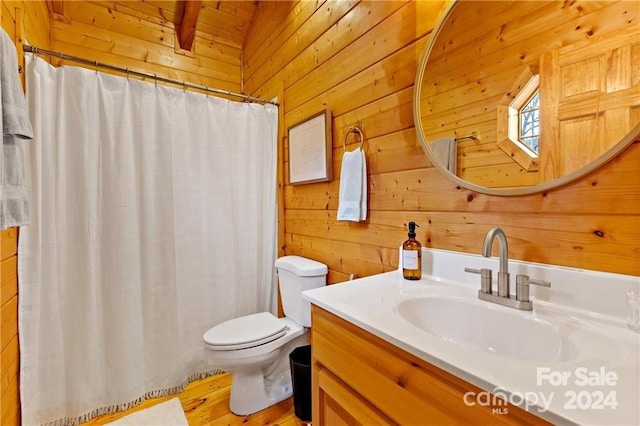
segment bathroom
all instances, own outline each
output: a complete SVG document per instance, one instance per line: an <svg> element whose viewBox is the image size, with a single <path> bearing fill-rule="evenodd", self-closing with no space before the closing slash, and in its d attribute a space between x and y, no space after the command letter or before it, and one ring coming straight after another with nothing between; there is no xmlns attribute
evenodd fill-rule
<svg viewBox="0 0 640 426"><path fill-rule="evenodd" d="M417 238L424 247L480 255L484 236L491 227L500 226L508 237L510 259L640 277L640 145L636 140L609 161L584 176L560 186L526 194L505 196L487 194L461 186L448 178L426 157L416 134L414 115L414 85L421 57L446 8L446 1L288 1L220 2L231 28L217 21L205 22L210 15L206 1L198 18L192 51L176 47L174 2L144 2L2 1L0 9L2 27L17 45L26 41L35 46L153 74L175 76L183 80L278 101L278 255L299 255L327 264L330 285L398 269L399 246L406 238L406 225L411 221L418 223ZM16 246L18 231L14 228L2 232L2 424L20 424L18 359ZM290 185L288 173L287 128L325 109L331 111L331 181ZM337 221L343 141L350 152L358 146L357 136L348 134L354 124L363 130L368 182L368 213L365 222ZM578 31L586 41L598 36L598 26L588 20L589 2L575 2L570 5L572 13L585 13L585 23ZM638 56L637 33L628 51ZM637 107L631 115L638 122ZM636 67L632 79L639 80ZM272 417L263 422L278 423ZM18 48L19 61L25 56ZM632 8L635 2L622 2Z"/></svg>

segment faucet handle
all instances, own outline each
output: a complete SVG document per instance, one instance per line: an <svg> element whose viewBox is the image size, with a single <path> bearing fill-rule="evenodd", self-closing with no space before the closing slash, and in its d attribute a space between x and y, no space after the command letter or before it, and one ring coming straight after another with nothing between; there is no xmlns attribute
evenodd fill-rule
<svg viewBox="0 0 640 426"><path fill-rule="evenodd" d="M529 278L529 284L541 286L546 287L551 287L551 282L543 280L533 279Z"/></svg>
<svg viewBox="0 0 640 426"><path fill-rule="evenodd" d="M530 279L528 275L517 275L516 280L516 300L526 302L530 302L529 285L536 285L546 287L551 287L551 282L543 280L534 279Z"/></svg>
<svg viewBox="0 0 640 426"><path fill-rule="evenodd" d="M492 273L491 269L484 269L486 268L479 269L464 267L464 271L469 273L473 273L481 275L481 290L483 293L492 294L491 282L492 284Z"/></svg>

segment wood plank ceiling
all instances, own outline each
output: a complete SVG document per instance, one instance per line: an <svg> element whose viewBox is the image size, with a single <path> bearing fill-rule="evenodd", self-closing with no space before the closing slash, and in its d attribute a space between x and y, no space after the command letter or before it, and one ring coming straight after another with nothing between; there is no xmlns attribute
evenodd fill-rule
<svg viewBox="0 0 640 426"><path fill-rule="evenodd" d="M243 47L245 37L255 12L257 4L256 0L247 1L243 0L212 1L186 0L142 0L136 1L127 0L123 1L102 2L113 8L124 7L138 11L140 15L155 21L164 22L173 26L180 48L188 51L192 48L196 32L200 32L214 36L218 42L238 48ZM59 19L64 20L65 16L64 10L66 1L73 0L47 0L49 11Z"/></svg>

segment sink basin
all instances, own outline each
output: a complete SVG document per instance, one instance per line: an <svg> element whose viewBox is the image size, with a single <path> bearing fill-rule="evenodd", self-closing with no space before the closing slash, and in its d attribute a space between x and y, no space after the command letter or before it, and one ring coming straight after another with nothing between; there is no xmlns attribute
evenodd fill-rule
<svg viewBox="0 0 640 426"><path fill-rule="evenodd" d="M405 320L417 327L450 342L472 349L496 355L528 361L561 362L570 360L576 357L579 352L566 335L572 327L568 324L558 327L534 317L532 313L525 313L518 311L510 312L503 308L479 301L471 301L438 297L418 297L400 302L396 308L399 315Z"/></svg>

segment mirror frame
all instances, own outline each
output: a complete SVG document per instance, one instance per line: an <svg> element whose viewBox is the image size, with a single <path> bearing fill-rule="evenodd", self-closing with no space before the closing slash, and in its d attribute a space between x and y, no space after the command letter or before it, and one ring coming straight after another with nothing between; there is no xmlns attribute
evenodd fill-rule
<svg viewBox="0 0 640 426"><path fill-rule="evenodd" d="M438 21L430 39L419 61L414 87L413 110L414 120L417 137L426 155L435 168L452 182L461 187L480 193L499 196L515 196L531 194L542 192L568 184L596 170L617 156L640 137L640 123L633 127L630 132L596 159L577 170L557 179L537 185L518 188L491 188L477 185L467 181L448 171L434 155L425 139L420 110L420 97L423 79L430 54L443 27L456 5L465 0L452 0Z"/></svg>

